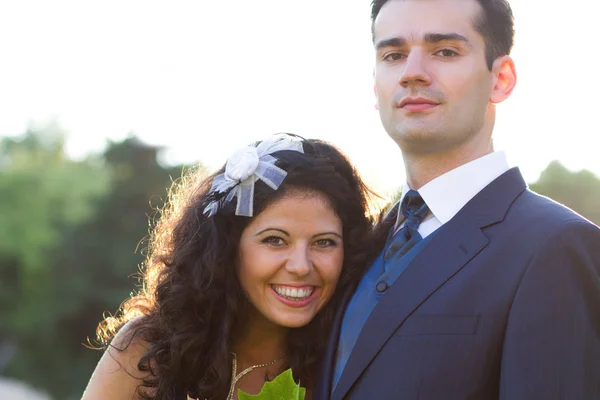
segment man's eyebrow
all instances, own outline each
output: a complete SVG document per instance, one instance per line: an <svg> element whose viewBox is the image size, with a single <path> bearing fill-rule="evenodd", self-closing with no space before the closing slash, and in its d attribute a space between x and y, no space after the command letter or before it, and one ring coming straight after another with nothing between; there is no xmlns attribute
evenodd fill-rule
<svg viewBox="0 0 600 400"><path fill-rule="evenodd" d="M423 35L423 41L427 43L433 44L445 41L457 41L462 42L470 47L472 47L468 39L464 36L457 33L427 33ZM389 47L401 47L406 45L407 39L399 36L387 39L384 39L376 43L375 47L377 51L378 50Z"/></svg>
<svg viewBox="0 0 600 400"><path fill-rule="evenodd" d="M382 49L380 48L393 47L401 47L405 45L407 41L405 38L401 37L393 37L395 38L384 39L378 42L375 47L377 51L378 50Z"/></svg>
<svg viewBox="0 0 600 400"><path fill-rule="evenodd" d="M470 47L472 46L468 39L464 36L457 33L426 33L424 36L424 41L427 43L437 43L445 41L455 41L462 42Z"/></svg>

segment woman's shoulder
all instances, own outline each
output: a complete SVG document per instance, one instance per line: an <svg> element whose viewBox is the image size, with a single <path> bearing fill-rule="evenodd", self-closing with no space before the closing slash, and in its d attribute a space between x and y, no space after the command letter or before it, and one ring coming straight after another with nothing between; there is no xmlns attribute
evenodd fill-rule
<svg viewBox="0 0 600 400"><path fill-rule="evenodd" d="M142 337L139 333L141 327L145 321L146 316L138 316L125 323L118 331L111 342L107 350L111 348L127 353L133 353L142 351L146 351L149 345Z"/></svg>
<svg viewBox="0 0 600 400"><path fill-rule="evenodd" d="M123 325L108 346L96 367L84 394L82 400L105 399L134 399L138 387L150 376L149 372L139 370L138 364L149 348L149 344L141 338L138 332L142 317L138 317Z"/></svg>

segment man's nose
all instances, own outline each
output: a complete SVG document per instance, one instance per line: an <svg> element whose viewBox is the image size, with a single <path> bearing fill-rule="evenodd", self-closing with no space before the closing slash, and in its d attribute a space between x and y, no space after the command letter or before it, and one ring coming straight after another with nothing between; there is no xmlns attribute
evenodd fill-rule
<svg viewBox="0 0 600 400"><path fill-rule="evenodd" d="M416 85L427 85L431 84L431 77L428 71L427 64L426 53L421 48L414 48L409 54L407 58L401 75L399 81L400 85L404 87L408 87Z"/></svg>

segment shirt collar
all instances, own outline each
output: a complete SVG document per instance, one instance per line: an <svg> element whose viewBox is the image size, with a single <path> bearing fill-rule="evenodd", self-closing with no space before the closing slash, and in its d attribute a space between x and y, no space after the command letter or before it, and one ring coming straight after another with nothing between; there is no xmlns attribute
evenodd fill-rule
<svg viewBox="0 0 600 400"><path fill-rule="evenodd" d="M509 165L504 151L497 151L460 166L436 178L417 190L434 215L443 225L450 220L476 195L489 184L509 169ZM410 186L406 182L403 187L400 205Z"/></svg>

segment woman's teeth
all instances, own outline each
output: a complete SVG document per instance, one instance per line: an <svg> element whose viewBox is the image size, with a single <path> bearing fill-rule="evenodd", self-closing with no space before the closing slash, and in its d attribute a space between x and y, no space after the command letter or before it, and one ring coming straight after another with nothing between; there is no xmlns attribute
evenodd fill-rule
<svg viewBox="0 0 600 400"><path fill-rule="evenodd" d="M283 286L277 286L273 285L273 289L280 295L284 297L288 298L292 300L302 300L307 298L311 296L314 290L314 287L296 288L287 287Z"/></svg>

